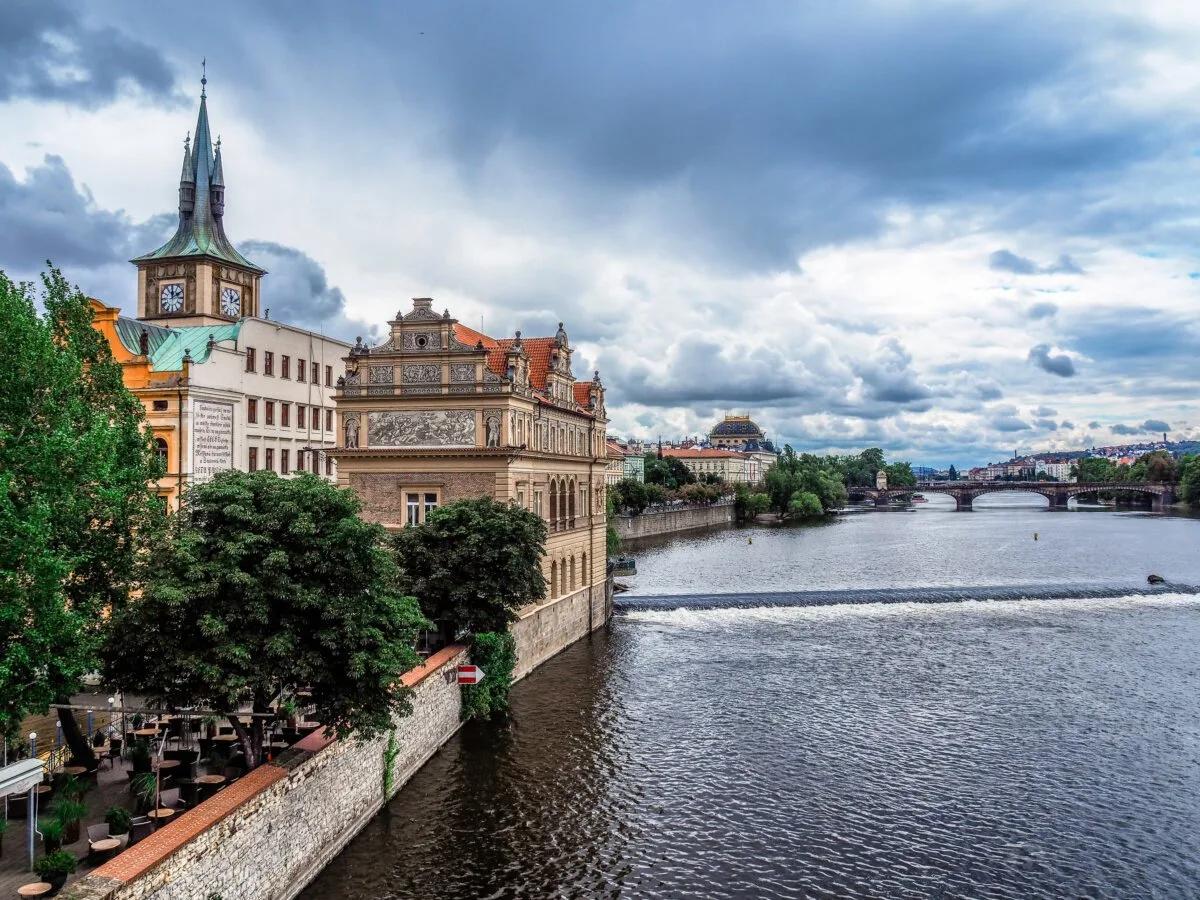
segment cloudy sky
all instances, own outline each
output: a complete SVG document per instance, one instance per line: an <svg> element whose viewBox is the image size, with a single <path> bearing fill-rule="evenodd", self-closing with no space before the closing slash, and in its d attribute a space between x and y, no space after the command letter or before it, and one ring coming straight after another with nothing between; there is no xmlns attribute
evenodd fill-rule
<svg viewBox="0 0 1200 900"><path fill-rule="evenodd" d="M599 366L608 388L612 432L647 437L704 432L725 411L750 411L772 436L804 449L851 450L874 444L913 462L973 464L1022 451L1108 444L1157 431L1200 438L1200 55L1200 10L1189 2L721 2L577 3L483 2L238 4L209 0L198 20L173 4L6 0L0 16L0 269L30 278L49 257L88 293L133 310L136 273L126 260L157 245L173 227L183 136L194 127L201 57L207 57L212 128L223 136L228 233L249 257L270 270L263 295L274 316L348 336L372 334L413 296L432 296L463 322L497 335L550 333L565 319L581 376Z"/></svg>

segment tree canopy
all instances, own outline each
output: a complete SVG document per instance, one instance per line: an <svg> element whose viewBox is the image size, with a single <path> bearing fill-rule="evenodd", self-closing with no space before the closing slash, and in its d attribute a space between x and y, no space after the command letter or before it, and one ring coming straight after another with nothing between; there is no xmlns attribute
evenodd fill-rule
<svg viewBox="0 0 1200 900"><path fill-rule="evenodd" d="M843 480L843 471L835 457L821 457L811 454L797 454L789 444L764 476L763 487L770 499L771 507L781 514L792 513L791 500L799 493L807 493L816 497L824 511L837 508L845 502L847 495Z"/></svg>
<svg viewBox="0 0 1200 900"><path fill-rule="evenodd" d="M431 511L421 525L406 527L392 538L401 570L400 583L404 591L417 597L425 616L443 626L451 638L485 632L503 632L517 617L517 609L546 596L546 583L540 567L548 531L541 517L517 506L485 497L452 502Z"/></svg>
<svg viewBox="0 0 1200 900"><path fill-rule="evenodd" d="M189 490L167 537L153 550L153 575L142 597L116 610L106 651L106 674L118 685L175 706L201 706L230 714L246 703L259 713L303 688L310 693L316 719L343 736L352 732L371 734L390 728L393 715L409 712L407 693L400 685L400 675L420 662L413 648L419 630L427 625L414 599L397 590L398 573L382 527L360 520L358 496L309 473L286 479L266 471L250 473L227 471ZM230 715L251 765L256 765L263 740L262 719L255 718L249 728Z"/></svg>
<svg viewBox="0 0 1200 900"><path fill-rule="evenodd" d="M0 731L11 733L26 714L66 700L78 689L81 676L98 668L101 634L107 610L123 603L136 586L141 553L160 525L163 511L151 485L162 475L140 401L124 388L120 365L114 361L105 338L93 328L91 306L81 292L69 286L59 271L52 268L43 278L40 299L45 314L38 315L33 286L14 283L0 272L0 331L5 335L5 352L0 355L0 574ZM77 759L92 759L91 748L69 713L60 716L64 735Z"/></svg>
<svg viewBox="0 0 1200 900"><path fill-rule="evenodd" d="M665 457L660 460L655 452L646 452L645 457L645 467L644 478L646 483L660 485L669 490L676 490L684 485L693 483L697 480L694 474L680 459L673 457Z"/></svg>
<svg viewBox="0 0 1200 900"><path fill-rule="evenodd" d="M1179 496L1181 500L1193 505L1200 505L1200 455L1189 454L1182 457L1179 461Z"/></svg>

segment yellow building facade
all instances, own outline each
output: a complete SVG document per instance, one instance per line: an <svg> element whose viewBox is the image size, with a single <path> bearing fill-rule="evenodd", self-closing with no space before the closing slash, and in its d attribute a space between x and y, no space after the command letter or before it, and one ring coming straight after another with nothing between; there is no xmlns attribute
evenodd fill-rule
<svg viewBox="0 0 1200 900"><path fill-rule="evenodd" d="M575 381L571 366L572 348L561 323L554 337L495 339L460 324L446 311L437 314L430 298L416 298L410 310L389 323L388 338L377 347L356 346L346 357L335 395L339 427L336 459L339 485L355 490L363 500L363 516L395 530L422 521L430 510L453 500L487 496L521 506L542 516L549 530L544 567L551 600L583 591L602 596L606 578L605 512L606 424L604 389L598 373L589 381Z"/></svg>

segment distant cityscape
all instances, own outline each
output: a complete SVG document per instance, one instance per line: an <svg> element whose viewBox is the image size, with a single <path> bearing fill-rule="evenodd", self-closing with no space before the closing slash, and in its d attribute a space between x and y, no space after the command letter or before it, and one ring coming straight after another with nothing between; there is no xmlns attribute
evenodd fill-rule
<svg viewBox="0 0 1200 900"><path fill-rule="evenodd" d="M638 439L607 438L606 482L611 485L625 478L644 480L644 454L651 452L679 460L699 478L716 479L730 483L758 483L780 451L748 414L726 416L706 434L651 442ZM1176 458L1200 451L1200 440L1171 441L1165 433L1161 439L1067 451L1021 453L1016 451L1007 459L965 469L952 466L943 468L914 464L910 468L917 480L1042 480L1069 481L1079 459L1102 458L1116 465L1131 465L1148 452L1165 452Z"/></svg>

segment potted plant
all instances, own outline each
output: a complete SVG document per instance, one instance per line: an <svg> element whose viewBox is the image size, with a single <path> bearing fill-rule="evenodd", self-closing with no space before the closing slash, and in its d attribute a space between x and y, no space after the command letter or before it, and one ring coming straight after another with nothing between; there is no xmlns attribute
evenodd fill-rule
<svg viewBox="0 0 1200 900"><path fill-rule="evenodd" d="M42 834L45 852L51 854L60 849L62 845L64 826L63 822L57 818L40 821L38 825L38 831Z"/></svg>
<svg viewBox="0 0 1200 900"><path fill-rule="evenodd" d="M152 773L141 773L134 776L130 783L132 791L137 800L137 811L143 814L151 810L155 801L157 782L156 776Z"/></svg>
<svg viewBox="0 0 1200 900"><path fill-rule="evenodd" d="M141 729L145 720L141 713L137 713L132 716L131 722L135 731Z"/></svg>
<svg viewBox="0 0 1200 900"><path fill-rule="evenodd" d="M295 729L298 721L298 707L296 703L293 699L288 699L281 702L279 706L281 716L285 718L288 727Z"/></svg>
<svg viewBox="0 0 1200 900"><path fill-rule="evenodd" d="M80 800L64 795L55 802L53 813L56 819L62 823L63 829L62 838L64 843L69 844L73 843L79 839L81 818L86 812L86 805Z"/></svg>
<svg viewBox="0 0 1200 900"><path fill-rule="evenodd" d="M132 770L135 774L152 772L152 757L149 744L142 740L138 740L130 748L129 755L132 765Z"/></svg>
<svg viewBox="0 0 1200 900"><path fill-rule="evenodd" d="M38 877L50 884L55 892L61 889L65 883L68 876L76 871L77 861L73 854L63 850L58 850L45 856L35 863L34 870Z"/></svg>
<svg viewBox="0 0 1200 900"><path fill-rule="evenodd" d="M121 806L111 806L105 814L105 821L109 826L110 836L121 841L122 848L127 844L132 820L130 813Z"/></svg>

